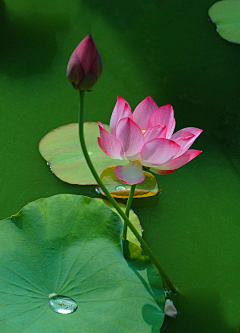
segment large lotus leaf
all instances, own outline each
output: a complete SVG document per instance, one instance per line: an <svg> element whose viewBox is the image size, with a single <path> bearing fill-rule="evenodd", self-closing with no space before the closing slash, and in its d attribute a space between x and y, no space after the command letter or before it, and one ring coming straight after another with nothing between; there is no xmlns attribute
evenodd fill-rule
<svg viewBox="0 0 240 333"><path fill-rule="evenodd" d="M219 1L213 4L210 8L208 13L212 21L216 24L218 32L220 36L228 41L236 43L240 43L240 0L230 0L228 1Z"/></svg>
<svg viewBox="0 0 240 333"><path fill-rule="evenodd" d="M96 182L90 171L86 162L80 146L78 132L78 123L73 123L71 124L65 125L53 130L44 136L40 142L39 146L39 150L44 159L46 160L54 174L63 181L73 184L84 185L95 185ZM98 145L97 138L99 135L99 129L97 123L93 122L84 122L84 132L86 145L93 164L99 176L105 168L116 163L113 159L104 154ZM117 160L117 164L120 165L127 164L128 161ZM108 130L109 126L104 124L105 128Z"/></svg>
<svg viewBox="0 0 240 333"><path fill-rule="evenodd" d="M129 214L129 218L131 222L141 236L142 236L142 228L139 219L135 213L131 210L130 210ZM130 229L128 227L127 234L127 240L138 245L140 245L139 241L137 239ZM118 214L118 212L117 211L109 201L104 199L97 198L94 200L98 200L102 202L110 208L116 213ZM124 204L120 203L118 203L118 204L123 211L125 212L126 207ZM119 216L123 223L123 220L122 218L119 214Z"/></svg>
<svg viewBox="0 0 240 333"><path fill-rule="evenodd" d="M138 269L134 262L125 260L122 254L120 236L122 229L122 224L118 216L104 204L93 199L75 195L57 195L49 198L38 200L27 205L17 214L0 222L0 332L7 333L62 333L66 332L77 333L81 332L118 333L126 332L137 333L141 332L158 333L165 317L163 312L164 298L161 280L155 268L150 261L146 262L145 269ZM52 311L48 304L48 296L53 293L70 297L78 303L78 309L72 314L59 314Z"/></svg>
<svg viewBox="0 0 240 333"><path fill-rule="evenodd" d="M114 170L116 166L112 166L106 168L101 174L100 178L106 187L113 197L120 198L128 198L130 193L131 185L122 183L114 174ZM134 198L139 198L153 196L159 193L158 185L155 177L151 173L143 171L145 177L144 181L136 185L136 188L134 194ZM101 194L105 195L101 188L99 186L98 188Z"/></svg>

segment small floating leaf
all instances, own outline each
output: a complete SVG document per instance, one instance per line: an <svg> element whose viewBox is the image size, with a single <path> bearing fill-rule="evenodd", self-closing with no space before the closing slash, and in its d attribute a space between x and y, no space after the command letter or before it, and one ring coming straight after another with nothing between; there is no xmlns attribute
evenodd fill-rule
<svg viewBox="0 0 240 333"><path fill-rule="evenodd" d="M106 187L113 197L120 198L128 198L130 192L131 186L132 185L124 184L116 177L114 173L114 168L117 166L110 166L112 167L107 167L102 173L100 177L100 178ZM135 193L134 194L134 198L136 198L147 197L156 195L161 191L158 189L158 185L156 179L151 173L143 171L143 172L145 176L145 180L141 183L136 185ZM104 195L103 191L99 188L100 192Z"/></svg>
<svg viewBox="0 0 240 333"><path fill-rule="evenodd" d="M236 43L240 43L240 1L232 0L224 1L219 1L213 4L210 8L208 13L211 19L217 26L217 31L221 37L230 42Z"/></svg>
<svg viewBox="0 0 240 333"><path fill-rule="evenodd" d="M57 195L49 198L38 200L27 205L17 214L0 222L0 331L5 333L40 333L67 332L76 333L83 332L120 333L124 332L139 333L158 333L164 319L164 293L159 275L151 261L145 261L145 266L140 269L131 261L126 260L123 256L121 246L122 223L117 215L103 203L90 198L74 195ZM59 306L67 307L66 301L77 302L77 310L70 315L62 315L55 313L54 308L59 311ZM71 304L71 308L76 309L76 303ZM54 302L49 304L51 297Z"/></svg>
<svg viewBox="0 0 240 333"><path fill-rule="evenodd" d="M53 130L44 136L40 142L39 146L39 150L44 159L46 160L52 171L57 177L63 181L71 184L86 185L95 185L96 182L90 171L86 162L80 146L78 132L78 123L73 123L71 124L65 125ZM84 122L84 128L85 140L89 155L98 174L100 175L105 168L113 164L113 159L104 154L98 145L97 138L99 135L99 131L98 124L94 122ZM117 160L118 165L123 165L128 163L128 161ZM105 128L108 130L109 126L104 124Z"/></svg>

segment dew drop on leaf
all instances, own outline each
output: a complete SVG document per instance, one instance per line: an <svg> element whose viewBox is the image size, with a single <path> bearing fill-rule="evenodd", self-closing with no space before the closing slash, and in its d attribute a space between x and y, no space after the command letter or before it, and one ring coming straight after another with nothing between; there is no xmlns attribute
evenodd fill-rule
<svg viewBox="0 0 240 333"><path fill-rule="evenodd" d="M116 186L115 188L116 192L118 190L126 190L126 188L124 186L120 185L118 186Z"/></svg>
<svg viewBox="0 0 240 333"><path fill-rule="evenodd" d="M96 187L95 190L96 193L101 194L100 190Z"/></svg>
<svg viewBox="0 0 240 333"><path fill-rule="evenodd" d="M49 301L49 305L50 309L57 313L62 314L70 314L76 311L78 306L77 302L72 299L68 297L59 295L55 295L55 296L50 297Z"/></svg>

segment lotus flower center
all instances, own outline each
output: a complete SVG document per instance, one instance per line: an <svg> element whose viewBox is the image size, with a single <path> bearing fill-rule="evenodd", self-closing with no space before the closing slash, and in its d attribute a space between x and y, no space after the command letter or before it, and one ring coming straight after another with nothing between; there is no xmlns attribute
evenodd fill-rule
<svg viewBox="0 0 240 333"><path fill-rule="evenodd" d="M147 131L145 130L141 130L143 134Z"/></svg>

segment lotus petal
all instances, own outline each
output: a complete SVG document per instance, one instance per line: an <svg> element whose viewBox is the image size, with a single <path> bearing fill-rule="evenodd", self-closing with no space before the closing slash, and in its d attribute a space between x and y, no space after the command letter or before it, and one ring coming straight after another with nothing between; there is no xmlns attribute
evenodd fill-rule
<svg viewBox="0 0 240 333"><path fill-rule="evenodd" d="M110 130L113 135L116 135L116 127L120 119L123 118L127 117L132 118L132 114L131 109L129 104L126 100L119 96L117 96L117 101L114 108L110 121Z"/></svg>
<svg viewBox="0 0 240 333"><path fill-rule="evenodd" d="M133 161L131 160L136 160L144 144L144 135L138 125L133 122L130 118L124 118L119 121L119 122L117 126L116 133L116 138L121 144L123 148L125 156L128 160Z"/></svg>
<svg viewBox="0 0 240 333"><path fill-rule="evenodd" d="M154 168L150 168L150 172L151 171L157 174L165 174L170 173L175 171L175 169L179 168L189 162L201 153L202 151L190 149L190 150L187 151L182 155L158 167Z"/></svg>
<svg viewBox="0 0 240 333"><path fill-rule="evenodd" d="M98 138L98 142L101 149L109 156L116 159L124 159L124 153L123 148L121 144L112 134L105 130L104 126L99 122L98 125L99 125L100 135L101 138Z"/></svg>
<svg viewBox="0 0 240 333"><path fill-rule="evenodd" d="M185 153L188 149L193 143L196 139L202 132L203 130L196 128L192 127L188 127L183 129L182 129L175 133L171 136L171 140L175 141L175 142L181 146L181 150L178 153L175 158Z"/></svg>
<svg viewBox="0 0 240 333"><path fill-rule="evenodd" d="M165 314L170 317L175 318L177 315L177 310L173 303L170 299L166 299L164 310Z"/></svg>
<svg viewBox="0 0 240 333"><path fill-rule="evenodd" d="M174 112L172 106L168 104L158 108L153 114L149 120L148 127L148 128L153 127L158 125L162 125L167 127L167 132L166 137L169 138L170 138L173 132L175 127L175 123Z"/></svg>
<svg viewBox="0 0 240 333"><path fill-rule="evenodd" d="M149 96L148 96L141 102L138 105L135 109L133 113L133 121L143 130L147 130L147 128L148 122L151 116L158 107L158 106L154 100Z"/></svg>
<svg viewBox="0 0 240 333"><path fill-rule="evenodd" d="M130 163L123 167L124 166L117 166L114 171L115 174L117 178L121 180L123 183L130 184L136 184L140 183L144 181L145 177L142 170L142 165L138 162L130 162Z"/></svg>
<svg viewBox="0 0 240 333"><path fill-rule="evenodd" d="M167 130L166 126L160 125L153 127L148 129L144 134L144 137L145 143L153 139L158 138L166 138L166 134Z"/></svg>
<svg viewBox="0 0 240 333"><path fill-rule="evenodd" d="M155 167L166 163L173 159L176 155L180 149L180 146L176 143L170 140L161 138L152 140L148 142L144 145L140 155L140 161L144 166Z"/></svg>

